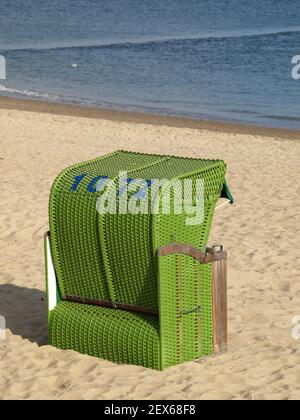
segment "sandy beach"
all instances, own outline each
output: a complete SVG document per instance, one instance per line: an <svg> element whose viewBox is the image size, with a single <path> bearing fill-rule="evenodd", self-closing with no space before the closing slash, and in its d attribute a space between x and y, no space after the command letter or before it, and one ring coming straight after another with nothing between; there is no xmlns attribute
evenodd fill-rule
<svg viewBox="0 0 300 420"><path fill-rule="evenodd" d="M6 318L6 340L0 340L0 399L253 399L300 399L300 341L292 338L292 318L300 314L300 258L299 254L300 232L300 186L299 179L300 157L300 132L209 122L200 122L186 119L117 112L11 99L0 97L0 142L1 192L0 235L1 245L0 268L0 314ZM47 335L43 245L43 234L48 228L48 197L53 180L62 169L74 163L94 158L117 149L124 149L144 152L224 159L228 166L227 178L236 202L234 206L222 208L216 212L210 242L223 244L228 254L229 351L225 354L196 363L191 362L159 372L135 366L119 365L70 351L62 351L47 345Z"/></svg>

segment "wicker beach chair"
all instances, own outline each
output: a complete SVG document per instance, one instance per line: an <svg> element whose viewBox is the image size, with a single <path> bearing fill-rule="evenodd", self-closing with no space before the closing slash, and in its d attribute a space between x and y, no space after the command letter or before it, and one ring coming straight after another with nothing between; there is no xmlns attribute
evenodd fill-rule
<svg viewBox="0 0 300 420"><path fill-rule="evenodd" d="M162 369L182 362L201 358L226 349L227 338L226 299L226 254L221 247L207 248L208 237L216 204L221 195L233 201L225 180L226 164L222 161L193 159L118 151L91 161L75 165L64 170L55 180L50 194L50 230L45 237L46 275L47 285L49 343L61 349L70 349L119 363L135 364L155 369ZM183 192L174 187L174 181L190 180L189 202L195 205L196 179L203 181L201 223L192 222L192 212L175 210L176 201ZM163 187L152 194L155 179L172 181L169 196L170 207L165 212ZM134 198L134 204L149 203L148 211L137 206L129 213L123 210L128 209ZM126 178L120 178L120 172L126 172Z"/></svg>

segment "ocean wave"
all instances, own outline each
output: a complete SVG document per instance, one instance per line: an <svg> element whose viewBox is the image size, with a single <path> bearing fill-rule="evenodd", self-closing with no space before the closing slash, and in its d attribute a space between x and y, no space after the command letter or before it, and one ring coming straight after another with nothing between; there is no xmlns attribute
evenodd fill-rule
<svg viewBox="0 0 300 420"><path fill-rule="evenodd" d="M92 48L126 47L142 45L147 45L167 43L173 43L185 41L210 40L218 39L216 40L226 39L252 37L273 36L297 33L300 33L300 27L285 27L287 28L251 30L253 29L239 31L213 32L206 33L175 36L163 36L147 38L99 41L95 40L83 40L75 42L74 41L70 42L67 41L43 44L16 46L12 45L7 47L0 45L0 51L8 52L21 51L36 51L59 50L71 49Z"/></svg>
<svg viewBox="0 0 300 420"><path fill-rule="evenodd" d="M15 97L24 97L22 96L28 97L32 99L39 99L43 100L47 102L62 103L72 104L87 105L94 106L99 104L105 106L106 102L105 101L101 102L91 100L79 97L74 97L55 94L48 93L35 90L27 89L21 89L12 87L8 87L0 84L0 96L2 92L4 95Z"/></svg>
<svg viewBox="0 0 300 420"><path fill-rule="evenodd" d="M57 101L61 98L59 96L30 90L13 88L4 86L0 84L0 93L2 92L14 95L28 96L31 97L42 99L53 101Z"/></svg>
<svg viewBox="0 0 300 420"><path fill-rule="evenodd" d="M294 128L287 124L292 122L299 123L300 117L294 116L269 114L265 114L256 111L242 110L225 110L221 113L201 112L193 112L181 110L176 110L171 107L150 106L146 106L141 104L117 103L112 102L86 99L78 97L74 97L58 95L30 90L7 87L0 84L0 97L3 92L4 96L19 97L30 97L31 99L42 100L46 102L75 105L122 111L143 113L148 114L153 114L176 117L186 117L194 119L214 120L252 124L261 124L267 126L271 126L270 121L284 122L286 124L277 124L276 127ZM234 114L239 115L244 115L248 117L255 117L256 122L251 118L235 118L227 114ZM294 129L299 129L298 124Z"/></svg>
<svg viewBox="0 0 300 420"><path fill-rule="evenodd" d="M86 98L72 96L60 95L36 91L29 89L21 89L12 87L8 87L0 84L0 97L3 92L3 96L9 96L17 98L20 97L28 97L32 99L40 99L49 102L65 104L74 104L78 105L120 110L130 110L143 112L143 109L147 110L151 108L140 105L129 104L125 103L115 103L103 100L94 100Z"/></svg>

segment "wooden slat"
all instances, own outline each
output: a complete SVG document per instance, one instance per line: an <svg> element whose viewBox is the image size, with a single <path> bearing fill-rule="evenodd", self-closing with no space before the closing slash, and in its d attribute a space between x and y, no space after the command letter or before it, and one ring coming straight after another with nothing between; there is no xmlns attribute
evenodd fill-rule
<svg viewBox="0 0 300 420"><path fill-rule="evenodd" d="M201 263L207 263L222 260L227 258L227 253L223 250L216 252L204 252L200 251L193 247L187 244L173 243L160 248L158 254L160 256L165 256L173 254L183 254L188 255L197 260Z"/></svg>
<svg viewBox="0 0 300 420"><path fill-rule="evenodd" d="M213 262L212 267L213 295L213 311L214 333L213 340L215 353L222 352L227 350L227 259Z"/></svg>
<svg viewBox="0 0 300 420"><path fill-rule="evenodd" d="M90 299L72 295L65 295L62 300L78 303L91 305L116 309L120 309L138 313L156 315L158 315L158 311L157 309L140 306L138 305L128 304L120 302L114 302L105 300L97 299Z"/></svg>

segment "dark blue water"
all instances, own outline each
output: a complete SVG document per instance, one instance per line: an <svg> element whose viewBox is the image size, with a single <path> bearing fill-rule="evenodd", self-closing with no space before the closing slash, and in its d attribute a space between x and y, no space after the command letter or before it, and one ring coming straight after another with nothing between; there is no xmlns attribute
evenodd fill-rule
<svg viewBox="0 0 300 420"><path fill-rule="evenodd" d="M300 1L290 0L158 0L0 0L0 52L7 60L7 80L0 80L0 94L44 99L52 101L76 103L112 108L233 121L270 126L300 129L300 81L292 78L292 57L300 54Z"/></svg>

